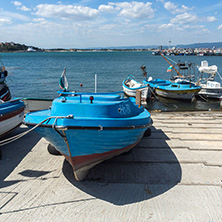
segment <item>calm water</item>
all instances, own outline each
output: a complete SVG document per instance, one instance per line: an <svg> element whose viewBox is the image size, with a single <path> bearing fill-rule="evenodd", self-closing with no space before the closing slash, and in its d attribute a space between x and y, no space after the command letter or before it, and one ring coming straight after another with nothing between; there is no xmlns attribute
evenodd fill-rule
<svg viewBox="0 0 222 222"><path fill-rule="evenodd" d="M58 83L64 67L66 70L66 74L69 84L69 90L74 90L84 92L89 92L94 91L95 82L94 81L95 73L97 74L98 84L98 92L112 92L122 90L121 82L130 74L134 75L138 80L143 81L143 76L139 66L146 64L148 75L157 78L169 79L171 74L165 72L169 66L167 62L160 56L154 56L149 52L55 52L57 53L50 52L48 53L1 53L1 59L9 73L7 79L7 83L10 88L13 97L26 97L53 98L57 97L57 91L60 90ZM160 101L156 101L148 104L148 109L175 110L206 110L210 109L214 110L220 108L218 101L205 102L203 101L197 101L192 103L186 102L181 102L161 99ZM187 56L171 56L170 58L177 62L180 60L182 62L188 61L200 65L201 60L208 60L209 65L217 65L220 73L222 74L222 57L218 56L207 57ZM79 87L81 83L83 86Z"/></svg>

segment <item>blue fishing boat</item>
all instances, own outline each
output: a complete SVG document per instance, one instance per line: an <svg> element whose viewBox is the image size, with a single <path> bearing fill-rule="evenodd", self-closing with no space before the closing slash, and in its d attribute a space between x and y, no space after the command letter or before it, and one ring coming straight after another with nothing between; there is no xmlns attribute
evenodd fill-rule
<svg viewBox="0 0 222 222"><path fill-rule="evenodd" d="M18 99L16 99L9 101L5 102L1 101L0 108L0 137L2 137L17 127L21 124L24 116L24 111L25 107L24 102Z"/></svg>
<svg viewBox="0 0 222 222"><path fill-rule="evenodd" d="M152 79L152 77L151 77L147 80L143 80L143 83L150 86L153 90L154 89L159 85L164 84L170 84L171 82L172 81L156 78L158 79Z"/></svg>
<svg viewBox="0 0 222 222"><path fill-rule="evenodd" d="M143 82L144 84L148 84L156 95L163 97L172 99L185 100L191 100L194 96L198 94L198 93L201 89L201 86L197 86L193 83L189 82L190 81L178 79L177 81L173 82L172 82L168 80L159 79L155 79L153 80L144 80Z"/></svg>
<svg viewBox="0 0 222 222"><path fill-rule="evenodd" d="M136 106L134 98L125 98L121 95L117 93L85 93L67 92L59 91L60 96L52 101L52 105L50 109L28 113L25 118L25 124L30 127L38 126L35 130L47 140L65 157L72 167L76 180L83 180L89 169L101 162L112 157L128 151L134 147L142 138L147 129L152 124L152 120L148 111L143 107Z"/></svg>
<svg viewBox="0 0 222 222"><path fill-rule="evenodd" d="M167 72L172 72L172 70L176 70L177 76L172 76L171 80L155 79L153 81L151 76L148 80L144 80L143 83L149 85L153 92L157 95L163 97L172 99L185 100L192 100L198 93L201 89L201 86L198 86L191 82L191 76L183 75L167 60L163 54L160 55L170 64L170 66L167 70ZM180 65L178 62L179 69L182 70L188 69L188 67L185 67L185 64L180 63ZM189 66L191 69L191 64Z"/></svg>
<svg viewBox="0 0 222 222"><path fill-rule="evenodd" d="M164 84L160 84L156 86L155 91L155 93L159 96L167 98L183 100L192 100L192 98L196 96L201 89L201 86L196 86L195 84L185 81L182 81L178 82L173 82Z"/></svg>

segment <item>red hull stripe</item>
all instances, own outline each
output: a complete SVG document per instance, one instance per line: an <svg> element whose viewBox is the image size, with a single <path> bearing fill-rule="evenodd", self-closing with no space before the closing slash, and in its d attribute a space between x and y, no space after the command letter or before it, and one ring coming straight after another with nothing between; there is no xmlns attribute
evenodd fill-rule
<svg viewBox="0 0 222 222"><path fill-rule="evenodd" d="M108 159L121 154L128 151L134 147L134 146L140 142L140 140L137 141L137 142L121 149L118 149L110 151L103 153L87 155L74 157L71 157L63 154L69 163L72 165L73 169L73 170L77 170L85 166L92 165L90 164L101 162Z"/></svg>
<svg viewBox="0 0 222 222"><path fill-rule="evenodd" d="M25 108L26 107L22 107L19 109L14 111L4 114L1 116L0 117L0 121L3 121L13 117L23 112Z"/></svg>

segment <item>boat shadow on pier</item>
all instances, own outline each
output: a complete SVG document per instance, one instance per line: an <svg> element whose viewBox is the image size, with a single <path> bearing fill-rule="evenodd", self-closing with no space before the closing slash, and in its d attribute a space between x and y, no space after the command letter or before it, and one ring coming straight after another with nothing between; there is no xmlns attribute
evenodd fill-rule
<svg viewBox="0 0 222 222"><path fill-rule="evenodd" d="M1 171L0 178L0 188L2 188L10 186L23 181L27 181L25 179L19 180L21 179L9 180L5 180L19 164L38 142L41 138L37 133L33 132L31 132L22 139L17 140L6 145L0 147L2 152L2 156L0 162L0 167ZM21 175L30 177L38 177L46 173L41 171L35 171L25 170L22 172L20 172ZM3 138L0 139L2 140L7 139L24 132L28 130L28 129L23 127L19 127L14 131L9 134Z"/></svg>
<svg viewBox="0 0 222 222"><path fill-rule="evenodd" d="M64 161L63 168L63 173L69 182L79 189L95 197L116 205L120 205L131 204L153 198L171 189L181 181L181 176L182 174L181 167L175 155L167 142L169 139L163 131L152 126L152 135L149 137L144 137L138 145L129 152L103 162L90 170L84 181L78 182L74 179L72 168L67 161Z"/></svg>

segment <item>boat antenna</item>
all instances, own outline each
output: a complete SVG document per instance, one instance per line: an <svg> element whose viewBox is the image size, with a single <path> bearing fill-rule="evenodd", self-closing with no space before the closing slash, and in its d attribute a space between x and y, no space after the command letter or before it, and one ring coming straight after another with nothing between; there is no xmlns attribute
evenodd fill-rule
<svg viewBox="0 0 222 222"><path fill-rule="evenodd" d="M168 61L162 53L160 55L169 63L167 64L171 64L169 65L173 67L172 68L176 71L177 75L181 76L182 78L182 76L178 70Z"/></svg>
<svg viewBox="0 0 222 222"><path fill-rule="evenodd" d="M95 93L97 93L97 74L95 74Z"/></svg>

